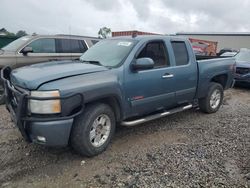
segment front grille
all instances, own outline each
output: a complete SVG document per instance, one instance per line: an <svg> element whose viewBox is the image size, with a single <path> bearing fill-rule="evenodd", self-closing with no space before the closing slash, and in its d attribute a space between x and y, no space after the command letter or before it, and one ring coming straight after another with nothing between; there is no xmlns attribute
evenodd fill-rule
<svg viewBox="0 0 250 188"><path fill-rule="evenodd" d="M239 74L246 74L250 73L250 69L249 68L245 68L237 67L236 69L236 73Z"/></svg>
<svg viewBox="0 0 250 188"><path fill-rule="evenodd" d="M27 91L19 87L13 86L9 81L8 84L7 90L8 96L7 96L9 104L11 105L15 113L17 113L17 109L21 101L21 100L25 100L21 97L26 93L27 93Z"/></svg>
<svg viewBox="0 0 250 188"><path fill-rule="evenodd" d="M10 90L9 95L10 103L12 107L14 110L15 112L16 110L18 105L20 101L20 97L21 93L17 92L15 92L12 90ZM15 91L16 89L16 88L12 86L11 86Z"/></svg>

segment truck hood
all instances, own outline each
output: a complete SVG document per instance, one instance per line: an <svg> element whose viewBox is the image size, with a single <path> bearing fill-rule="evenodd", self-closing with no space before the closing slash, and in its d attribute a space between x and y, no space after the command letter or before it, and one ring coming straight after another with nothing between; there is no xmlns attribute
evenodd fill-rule
<svg viewBox="0 0 250 188"><path fill-rule="evenodd" d="M236 67L249 68L250 68L250 61L240 61L236 62Z"/></svg>
<svg viewBox="0 0 250 188"><path fill-rule="evenodd" d="M11 83L16 86L17 86L31 90L37 89L38 87L44 83L68 77L85 74L88 74L96 72L104 71L108 70L108 68L101 66L90 64L83 63L79 61L70 61L66 60L68 61L56 61L37 64L32 65L16 69L11 72Z"/></svg>

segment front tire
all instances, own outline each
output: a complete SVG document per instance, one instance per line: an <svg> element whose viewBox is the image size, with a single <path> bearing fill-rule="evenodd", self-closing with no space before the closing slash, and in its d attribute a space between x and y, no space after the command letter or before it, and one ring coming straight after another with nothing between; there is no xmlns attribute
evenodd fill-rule
<svg viewBox="0 0 250 188"><path fill-rule="evenodd" d="M71 134L71 139L70 137L72 147L80 154L86 156L91 157L99 154L106 150L114 134L116 125L115 116L113 111L109 105L101 103L92 104L87 106L85 110L83 115L79 116L75 119Z"/></svg>
<svg viewBox="0 0 250 188"><path fill-rule="evenodd" d="M206 97L201 99L199 99L199 106L201 111L207 113L214 113L218 111L221 105L223 100L224 92L222 85L214 82L211 82L209 86L208 92Z"/></svg>

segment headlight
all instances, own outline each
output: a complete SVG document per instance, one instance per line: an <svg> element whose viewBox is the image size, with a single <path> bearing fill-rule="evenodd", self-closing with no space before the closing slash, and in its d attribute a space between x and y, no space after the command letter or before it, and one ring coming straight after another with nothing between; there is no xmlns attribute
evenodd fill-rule
<svg viewBox="0 0 250 188"><path fill-rule="evenodd" d="M40 114L53 114L60 113L61 111L61 103L59 99L47 100L40 100L30 99L29 102L28 106L31 113ZM60 95L59 91L31 91L31 96L34 97L44 98L51 97L60 97Z"/></svg>

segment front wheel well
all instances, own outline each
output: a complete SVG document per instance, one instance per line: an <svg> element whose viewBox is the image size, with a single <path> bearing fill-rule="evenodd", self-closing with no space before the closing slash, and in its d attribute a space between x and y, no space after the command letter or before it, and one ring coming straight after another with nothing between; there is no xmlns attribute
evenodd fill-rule
<svg viewBox="0 0 250 188"><path fill-rule="evenodd" d="M227 74L223 74L215 76L211 79L211 82L220 83L218 84L222 85L223 88L225 88L227 83L228 78Z"/></svg>
<svg viewBox="0 0 250 188"><path fill-rule="evenodd" d="M92 104L95 103L103 103L109 105L113 110L115 114L116 121L119 122L120 122L122 117L122 113L120 104L118 100L115 96L109 96L111 97L106 97L102 98L86 103L86 105Z"/></svg>

